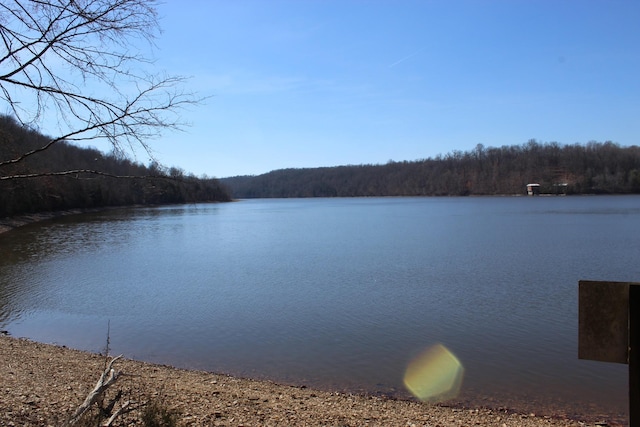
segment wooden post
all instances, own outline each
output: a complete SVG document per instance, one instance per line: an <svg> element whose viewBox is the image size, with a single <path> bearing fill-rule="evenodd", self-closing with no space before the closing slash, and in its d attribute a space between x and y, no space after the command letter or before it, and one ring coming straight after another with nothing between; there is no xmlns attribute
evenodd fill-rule
<svg viewBox="0 0 640 427"><path fill-rule="evenodd" d="M640 427L640 283L624 282L579 281L579 346L578 357L581 359L628 364L629 427Z"/></svg>
<svg viewBox="0 0 640 427"><path fill-rule="evenodd" d="M640 285L636 284L629 287L629 378L629 427L640 427Z"/></svg>

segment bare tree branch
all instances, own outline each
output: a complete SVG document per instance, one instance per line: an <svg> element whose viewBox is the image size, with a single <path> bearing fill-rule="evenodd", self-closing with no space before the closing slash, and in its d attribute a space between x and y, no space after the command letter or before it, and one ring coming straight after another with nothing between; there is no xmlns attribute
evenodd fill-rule
<svg viewBox="0 0 640 427"><path fill-rule="evenodd" d="M194 94L180 90L186 78L159 74L149 74L144 70L153 62L144 55L139 44L142 42L151 48L159 31L155 0L9 0L0 3L0 102L21 124L36 128L46 123L57 123L57 134L40 147L0 162L0 167L18 163L31 156L45 151L60 141L107 140L115 152L128 153L140 148L151 155L149 141L167 129L180 129L184 124L180 116L182 108L200 102Z"/></svg>
<svg viewBox="0 0 640 427"><path fill-rule="evenodd" d="M107 427L111 426L116 419L122 415L133 411L140 408L141 405L136 404L130 400L123 403L110 417L101 424L102 427Z"/></svg>
<svg viewBox="0 0 640 427"><path fill-rule="evenodd" d="M176 181L180 181L178 179L167 176L141 175L121 175L113 174L96 170L82 169L77 169L73 170L69 170L56 172L48 172L25 174L19 174L7 176L0 176L0 181L5 180L9 180L26 179L42 177L61 176L71 176L75 175L77 176L85 174L102 176L123 179L164 179Z"/></svg>

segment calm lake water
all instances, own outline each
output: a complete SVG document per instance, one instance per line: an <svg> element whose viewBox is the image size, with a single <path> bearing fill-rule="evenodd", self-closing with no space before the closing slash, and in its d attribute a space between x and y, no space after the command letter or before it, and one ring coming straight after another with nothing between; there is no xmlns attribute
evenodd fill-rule
<svg viewBox="0 0 640 427"><path fill-rule="evenodd" d="M640 196L604 196L600 197L536 197L299 199L241 201L233 203L126 209L68 217L26 226L0 236L0 327L15 336L102 352L110 322L111 352L142 360L336 390L408 396L401 381L407 363L430 345L441 342L455 354L466 368L459 402L548 413L588 416L624 417L627 412L627 365L577 360L578 280L640 281Z"/></svg>

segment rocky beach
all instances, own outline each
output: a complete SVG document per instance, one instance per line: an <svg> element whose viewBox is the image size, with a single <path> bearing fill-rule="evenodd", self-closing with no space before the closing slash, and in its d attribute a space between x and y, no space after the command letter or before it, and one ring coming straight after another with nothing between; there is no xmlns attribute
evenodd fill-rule
<svg viewBox="0 0 640 427"><path fill-rule="evenodd" d="M152 402L156 402L176 414L179 426L473 426L569 427L607 425L603 422L569 419L562 416L540 416L518 413L504 409L454 407L441 405L429 405L415 401L315 390L302 386L294 386L234 377L207 372L184 370L171 367L124 359L118 359L113 367L122 374L117 382L106 392L106 401L121 391L122 395L115 408L129 400L133 408ZM65 422L93 388L105 367L106 356L5 336L0 336L0 426L58 426ZM114 425L140 425L138 408L115 421Z"/></svg>

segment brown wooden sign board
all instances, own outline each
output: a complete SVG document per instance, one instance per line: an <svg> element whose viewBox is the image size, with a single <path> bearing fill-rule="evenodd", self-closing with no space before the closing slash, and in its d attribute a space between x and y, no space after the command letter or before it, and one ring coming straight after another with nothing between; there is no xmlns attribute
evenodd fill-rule
<svg viewBox="0 0 640 427"><path fill-rule="evenodd" d="M611 282L579 281L579 358L600 361L629 364L629 427L640 427L640 283L626 282Z"/></svg>
<svg viewBox="0 0 640 427"><path fill-rule="evenodd" d="M628 282L579 281L579 331L578 354L579 359L628 364L629 352L629 286L635 284Z"/></svg>

